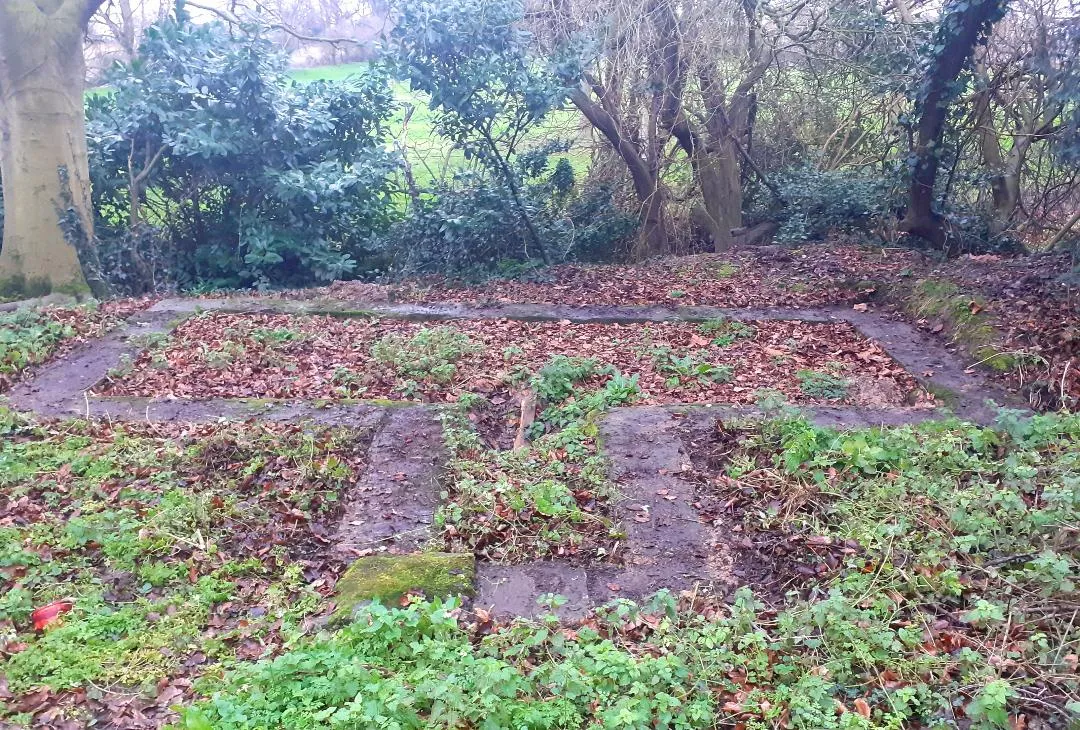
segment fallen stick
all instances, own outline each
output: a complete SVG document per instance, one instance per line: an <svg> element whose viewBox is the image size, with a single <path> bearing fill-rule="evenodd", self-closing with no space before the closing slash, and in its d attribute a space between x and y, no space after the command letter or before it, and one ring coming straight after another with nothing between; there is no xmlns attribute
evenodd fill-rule
<svg viewBox="0 0 1080 730"><path fill-rule="evenodd" d="M520 416L518 430L514 442L513 448L516 450L524 447L527 443L526 432L535 420L536 402L536 395L530 388L522 392L521 399Z"/></svg>

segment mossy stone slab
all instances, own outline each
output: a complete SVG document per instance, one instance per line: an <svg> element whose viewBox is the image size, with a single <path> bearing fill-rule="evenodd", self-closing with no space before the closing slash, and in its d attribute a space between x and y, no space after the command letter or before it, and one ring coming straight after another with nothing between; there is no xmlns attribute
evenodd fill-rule
<svg viewBox="0 0 1080 730"><path fill-rule="evenodd" d="M348 618L357 606L375 600L392 604L411 591L419 591L429 598L443 598L455 595L472 595L475 575L475 560L473 554L443 553L414 553L399 555L386 554L367 556L354 561L337 583L336 618Z"/></svg>

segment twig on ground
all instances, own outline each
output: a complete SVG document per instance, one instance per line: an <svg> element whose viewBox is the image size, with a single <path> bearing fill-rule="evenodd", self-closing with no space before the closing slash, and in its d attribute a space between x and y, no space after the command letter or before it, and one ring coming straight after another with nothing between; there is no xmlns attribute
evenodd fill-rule
<svg viewBox="0 0 1080 730"><path fill-rule="evenodd" d="M516 450L524 447L527 443L527 431L534 421L536 412L536 395L531 389L527 389L522 393L521 400L521 407L519 424L513 447Z"/></svg>

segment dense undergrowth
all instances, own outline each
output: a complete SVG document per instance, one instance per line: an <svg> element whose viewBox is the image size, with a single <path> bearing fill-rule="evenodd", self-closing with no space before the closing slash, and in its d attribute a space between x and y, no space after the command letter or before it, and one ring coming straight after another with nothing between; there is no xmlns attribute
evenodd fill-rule
<svg viewBox="0 0 1080 730"><path fill-rule="evenodd" d="M838 434L789 417L743 433L742 448L731 461L721 484L755 485L745 527L797 536L810 553L846 546L841 562L789 595L781 606L764 606L744 587L723 607L701 605L688 596L659 595L643 606L616 601L577 626L561 625L555 617L494 627L483 613L470 620L453 605L422 603L393 608L371 606L343 631L306 640L282 657L241 667L204 685L211 697L186 713L184 728L323 727L628 728L981 728L1067 727L1078 716L1075 527L1080 517L1079 417L1050 415L1023 422L1007 414L995 430L955 422Z"/></svg>

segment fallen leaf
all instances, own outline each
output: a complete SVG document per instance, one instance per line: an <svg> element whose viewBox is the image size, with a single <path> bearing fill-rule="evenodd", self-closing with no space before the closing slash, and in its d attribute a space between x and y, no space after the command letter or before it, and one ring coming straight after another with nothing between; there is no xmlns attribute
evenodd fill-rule
<svg viewBox="0 0 1080 730"><path fill-rule="evenodd" d="M31 614L31 619L34 629L38 631L42 631L57 621L62 614L71 610L74 606L73 602L65 599L57 601L35 609Z"/></svg>

